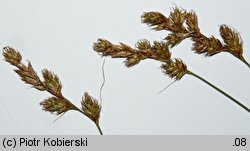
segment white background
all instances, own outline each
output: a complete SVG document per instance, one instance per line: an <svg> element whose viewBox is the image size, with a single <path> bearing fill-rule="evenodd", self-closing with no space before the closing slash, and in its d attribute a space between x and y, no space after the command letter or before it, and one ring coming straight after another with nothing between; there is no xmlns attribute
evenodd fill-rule
<svg viewBox="0 0 250 151"><path fill-rule="evenodd" d="M155 1L143 0L130 0L122 1L108 0L104 1L90 0L45 0L41 1L29 0L0 0L0 47L11 46L18 49L23 56L23 61L30 60L38 74L41 75L41 70L45 68L51 70L59 76L63 84L63 94L76 105L80 106L81 98L86 91L99 100L99 90L102 82L101 67L103 59L91 47L98 38L106 38L114 43L123 42L132 46L139 40L145 38L151 41L156 40L162 40L168 32L155 32L141 22L141 14L146 11L158 11L168 16L171 7L179 6L188 10L194 10L198 14L201 31L206 35L213 35L219 38L219 25L228 24L239 31L244 41L244 56L250 62L250 54L249 1L243 0L214 0L206 1L192 0L184 1L178 0L174 1L162 0ZM152 60L145 60L138 65L129 69L125 68L122 59L114 59L106 58L105 72L107 80L103 92L103 100L100 124L105 134L151 134L156 135L169 134L173 135L190 134L250 134L250 114L216 91L197 79L188 75L159 95L155 94L173 81L160 71L160 63ZM89 119L74 111L70 111L53 124L56 117L47 112L42 111L39 102L52 95L46 92L40 92L23 83L14 71L14 67L3 61L4 56L0 55L0 134L24 134L28 135L39 134L77 134L81 135L88 134L98 135L97 129ZM250 70L241 62L229 54L224 53L208 58L195 54L191 50L192 41L186 40L172 50L173 56L181 58L185 61L189 69L205 78L238 99L250 108Z"/></svg>

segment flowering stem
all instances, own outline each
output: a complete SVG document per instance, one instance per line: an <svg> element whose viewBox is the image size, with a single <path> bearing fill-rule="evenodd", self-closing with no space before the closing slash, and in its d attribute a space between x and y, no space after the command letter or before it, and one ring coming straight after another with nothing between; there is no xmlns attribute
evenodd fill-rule
<svg viewBox="0 0 250 151"><path fill-rule="evenodd" d="M231 100L235 103L237 104L244 109L249 113L250 113L250 109L234 98L228 94L217 87L209 82L198 75L190 71L188 71L187 74L191 75L206 83L207 84L218 91L225 96Z"/></svg>

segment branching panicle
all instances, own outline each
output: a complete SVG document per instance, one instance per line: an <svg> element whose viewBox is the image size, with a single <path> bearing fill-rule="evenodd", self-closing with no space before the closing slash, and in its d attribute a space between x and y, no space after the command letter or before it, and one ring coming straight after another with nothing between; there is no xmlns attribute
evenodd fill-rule
<svg viewBox="0 0 250 151"><path fill-rule="evenodd" d="M96 100L95 100L86 93L83 103L85 107L83 111L79 108L78 108L62 95L61 91L62 87L61 81L60 81L58 76L52 72L46 69L42 71L44 82L42 82L34 70L31 63L29 61L27 66L21 62L22 60L21 54L16 50L10 47L4 47L3 50L3 55L6 61L13 65L17 67L14 71L19 75L24 82L30 84L35 88L41 91L45 91L45 90L53 95L52 97L46 99L40 103L44 110L57 115L63 114L70 110L74 110L78 111L94 121L101 135L102 135L102 132L98 122L100 115L100 108L102 108L98 105Z"/></svg>
<svg viewBox="0 0 250 151"><path fill-rule="evenodd" d="M243 43L239 33L235 30L231 28L226 25L222 25L220 28L220 34L224 42L224 43L219 40L213 36L208 37L201 33L198 24L198 17L194 11L188 11L176 7L172 9L168 18L162 14L158 12L150 12L142 14L142 22L148 24L146 25L152 26L157 30L166 30L170 32L165 39L167 43L171 48L175 46L181 42L185 39L190 38L193 42L193 49L195 53L201 54L205 54L205 56L212 56L218 53L223 52L228 52L235 56L243 62L250 68L250 64L244 59L243 55Z"/></svg>
<svg viewBox="0 0 250 151"><path fill-rule="evenodd" d="M250 68L250 64L246 61L242 55L243 51L243 43L239 33L225 25L220 26L220 33L224 43L218 39L213 36L208 37L201 33L198 24L198 18L195 12L193 11L188 12L185 10L176 7L171 10L169 17L166 17L162 14L158 12L146 12L141 15L142 23L145 23L156 31L161 30L166 30L170 32L165 39L168 42L154 42L154 45L151 45L149 41L145 40L139 41L136 45L136 50L129 47L132 51L132 53L125 49L125 47L121 45L113 45L108 41L109 47L104 47L100 48L101 44L95 43L94 50L100 53L101 52L102 56L110 56L114 58L118 56L117 53L127 54L125 55L121 55L117 58L126 58L126 66L132 66L138 63L142 60L148 58L163 62L162 66L163 72L176 81L181 79L185 74L191 75L199 79L207 84L234 102L243 108L250 113L250 109L214 85L199 76L188 70L186 64L184 64L182 60L178 59L172 59L168 47L172 48L177 45L185 39L190 38L193 42L193 46L192 50L198 54L203 54L206 56L212 56L221 52L228 52L238 58L243 62ZM111 46L112 49L114 47L121 48L117 51L112 51L112 54L108 51Z"/></svg>

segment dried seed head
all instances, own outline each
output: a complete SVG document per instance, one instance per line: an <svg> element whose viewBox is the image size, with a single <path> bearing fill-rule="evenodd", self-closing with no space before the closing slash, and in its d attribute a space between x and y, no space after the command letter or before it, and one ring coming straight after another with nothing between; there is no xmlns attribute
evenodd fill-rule
<svg viewBox="0 0 250 151"><path fill-rule="evenodd" d="M153 29L158 31L159 30L168 30L170 29L169 24L170 20L162 14L158 12L146 12L141 16L142 22L142 23L146 23L149 26L153 27Z"/></svg>
<svg viewBox="0 0 250 151"><path fill-rule="evenodd" d="M152 50L154 53L151 58L156 60L164 62L168 61L171 57L171 51L170 53L168 43L161 41L163 42L154 41L154 45L152 46Z"/></svg>
<svg viewBox="0 0 250 151"><path fill-rule="evenodd" d="M59 115L66 112L70 110L76 110L75 106L71 104L68 100L61 98L55 97L51 97L49 98L48 98L41 102L40 105L43 106L43 110L47 111L51 113L56 113L54 114Z"/></svg>
<svg viewBox="0 0 250 151"><path fill-rule="evenodd" d="M198 26L198 18L195 12L193 11L191 11L187 13L186 19L186 23L188 27L188 29L191 33L192 32L200 33L200 30Z"/></svg>
<svg viewBox="0 0 250 151"><path fill-rule="evenodd" d="M169 60L171 56L171 54L169 50L168 44L166 42L160 41L162 42L156 41L154 41L153 44L149 44L151 43L147 40L145 39L143 40L139 40L136 44L137 51L138 55L140 55L142 59L146 59L148 58L158 60L163 62Z"/></svg>
<svg viewBox="0 0 250 151"><path fill-rule="evenodd" d="M168 30L174 32L187 32L186 28L183 25L186 19L186 11L178 8L179 7L174 7L176 8L173 8L170 14L169 18L166 17L162 14L158 12L147 12L143 13L142 17L142 23L146 23L147 25L152 26L154 30Z"/></svg>
<svg viewBox="0 0 250 151"><path fill-rule="evenodd" d="M101 110L101 105L99 105L97 100L93 98L89 95L87 94L89 93L85 93L81 103L82 105L82 109L86 116L90 118L91 120L97 124L99 123L100 114Z"/></svg>
<svg viewBox="0 0 250 151"><path fill-rule="evenodd" d="M124 62L126 67L131 67L139 63L143 58L143 56L139 55L136 50L129 46L123 43L120 43L120 45L113 45L116 51L110 55L114 58L126 58L126 60Z"/></svg>
<svg viewBox="0 0 250 151"><path fill-rule="evenodd" d="M135 45L137 49L142 50L144 50L151 49L151 45L149 41L145 39L141 40L140 40L135 44L137 45Z"/></svg>
<svg viewBox="0 0 250 151"><path fill-rule="evenodd" d="M5 59L5 61L10 63L11 64L15 66L17 66L21 63L22 59L22 57L20 53L18 51L11 47L7 46L8 47L4 47L3 50L3 55Z"/></svg>
<svg viewBox="0 0 250 151"><path fill-rule="evenodd" d="M3 56L5 57L5 61L8 62L13 65L17 67L18 69L13 70L21 77L21 80L28 84L32 85L35 88L39 90L44 91L45 90L43 82L40 79L34 70L30 62L28 60L28 65L24 65L21 61L22 61L22 57L20 53L16 50L14 48L8 47L4 47L3 50Z"/></svg>
<svg viewBox="0 0 250 151"><path fill-rule="evenodd" d="M243 42L239 33L235 30L231 28L226 25L221 25L220 28L220 34L223 39L225 44L226 44L226 49L227 47L228 51L236 57L240 59L242 58L243 50Z"/></svg>
<svg viewBox="0 0 250 151"><path fill-rule="evenodd" d="M108 40L102 39L98 39L97 43L94 43L93 47L94 51L98 52L101 56L110 56L114 58L125 58L131 55L134 50L128 46L124 44L121 43L121 45L114 45L110 42Z"/></svg>
<svg viewBox="0 0 250 151"><path fill-rule="evenodd" d="M185 33L169 33L171 34L167 34L169 35L164 39L167 40L167 44L172 48L177 45L189 36L189 34Z"/></svg>
<svg viewBox="0 0 250 151"><path fill-rule="evenodd" d="M142 40L138 41L136 45L136 49L133 48L123 43L120 43L120 45L115 45L106 40L100 39L95 43L94 44L93 49L97 52L103 56L110 56L113 58L126 58L125 63L126 67L131 67L137 64L142 60L147 59L153 59L161 61L166 61L170 59L171 55L167 43L161 42L155 42L152 46L148 40Z"/></svg>
<svg viewBox="0 0 250 151"><path fill-rule="evenodd" d="M31 63L29 62L28 61L28 66L26 66L22 64L22 68L14 70L21 78L25 83L30 84L35 88L39 90L43 91L45 90L44 83L42 82L33 68Z"/></svg>
<svg viewBox="0 0 250 151"><path fill-rule="evenodd" d="M204 36L203 37L195 38L194 39L193 48L192 48L196 53L201 54L205 54L205 56L212 56L218 53L222 52L222 50L221 50L223 47L220 41L214 37L213 36L209 38Z"/></svg>
<svg viewBox="0 0 250 151"><path fill-rule="evenodd" d="M142 60L135 55L134 56L128 57L124 62L126 67L131 67L136 65Z"/></svg>
<svg viewBox="0 0 250 151"><path fill-rule="evenodd" d="M183 25L184 21L185 23L187 13L186 12L186 11L177 7L176 7L174 8L173 8L170 14L169 18L173 21L173 25L176 26L171 30L178 32L184 32L182 31L186 32L186 30L184 26Z"/></svg>
<svg viewBox="0 0 250 151"><path fill-rule="evenodd" d="M163 64L162 64L161 68L162 68L164 73L168 75L170 78L174 78L175 80L179 80L188 72L186 64L180 59L176 59L172 60L172 59L167 62Z"/></svg>
<svg viewBox="0 0 250 151"><path fill-rule="evenodd" d="M103 56L107 56L108 55L114 51L113 46L113 44L108 41L104 39L98 39L97 43L94 43L93 47L94 51L98 52L99 54Z"/></svg>
<svg viewBox="0 0 250 151"><path fill-rule="evenodd" d="M44 83L46 85L47 91L48 91L52 94L56 96L62 96L61 92L62 86L61 82L56 74L52 73L53 72L46 70L48 69L44 69L42 72L44 80L45 80Z"/></svg>

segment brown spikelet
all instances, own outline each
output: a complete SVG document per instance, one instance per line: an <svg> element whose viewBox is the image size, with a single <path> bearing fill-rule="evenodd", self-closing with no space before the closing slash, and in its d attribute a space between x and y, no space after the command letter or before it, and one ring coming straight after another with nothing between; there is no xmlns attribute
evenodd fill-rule
<svg viewBox="0 0 250 151"><path fill-rule="evenodd" d="M8 62L13 65L17 67L18 69L13 70L21 77L21 80L28 84L32 85L35 88L39 90L44 91L45 89L43 82L42 82L33 68L31 63L28 60L28 65L26 65L21 62L22 60L21 54L16 50L14 48L8 47L4 47L3 50L3 55L5 59L6 62Z"/></svg>
<svg viewBox="0 0 250 151"><path fill-rule="evenodd" d="M189 37L189 34L187 33L171 33L169 34L168 35L165 39L166 41L167 39L167 43L171 48L177 45L182 42L182 41L188 37Z"/></svg>
<svg viewBox="0 0 250 151"><path fill-rule="evenodd" d="M179 7L176 7L172 9L172 10L169 17L168 18L166 17L162 14L158 12L146 12L141 16L142 20L142 23L146 23L147 25L152 26L154 30L166 30L174 32L187 32L187 31L183 25L184 21L185 23L186 15L186 11L178 8Z"/></svg>
<svg viewBox="0 0 250 151"><path fill-rule="evenodd" d="M61 92L62 86L61 82L56 74L52 73L53 72L46 70L48 69L44 69L42 72L44 80L44 84L45 84L48 91L52 94L56 96L62 96Z"/></svg>
<svg viewBox="0 0 250 151"><path fill-rule="evenodd" d="M183 24L184 24L184 23L186 19L186 15L187 15L186 11L177 7L175 7L175 9L174 7L170 13L170 16L169 17L173 23L172 27L170 31L184 33L188 32L187 31Z"/></svg>
<svg viewBox="0 0 250 151"><path fill-rule="evenodd" d="M171 26L170 28L170 20L162 14L158 12L146 12L141 16L142 22L142 23L146 23L149 26L153 27L153 29L158 31L159 30L170 30Z"/></svg>
<svg viewBox="0 0 250 151"><path fill-rule="evenodd" d="M231 28L226 25L221 25L220 28L220 34L223 39L223 40L225 44L226 49L232 54L236 57L240 59L242 59L243 49L243 42L241 38L239 33L235 30Z"/></svg>
<svg viewBox="0 0 250 151"><path fill-rule="evenodd" d="M75 106L71 104L68 100L61 98L55 97L52 97L48 98L41 102L40 105L44 108L42 109L51 113L56 113L56 115L59 115L66 112L70 110L77 110Z"/></svg>
<svg viewBox="0 0 250 151"><path fill-rule="evenodd" d="M3 55L5 59L6 62L8 62L13 65L16 66L20 65L21 61L22 61L22 57L20 53L18 51L11 47L7 46L8 47L4 47L3 50Z"/></svg>
<svg viewBox="0 0 250 151"><path fill-rule="evenodd" d="M150 55L152 56L148 55L150 59L152 59L164 62L169 60L171 57L171 51L170 53L168 45L166 42L160 41L162 42L154 41L154 44L150 50L151 53L152 51L152 55Z"/></svg>
<svg viewBox="0 0 250 151"><path fill-rule="evenodd" d="M175 80L179 80L188 72L186 64L180 59L172 59L167 62L163 64L162 64L161 68L162 68L164 73L168 75L170 78L174 78Z"/></svg>
<svg viewBox="0 0 250 151"><path fill-rule="evenodd" d="M99 121L101 109L101 105L97 103L99 102L98 101L92 97L87 93L85 93L81 103L82 105L82 109L86 116L90 118L91 120L97 124L99 124Z"/></svg>
<svg viewBox="0 0 250 151"><path fill-rule="evenodd" d="M191 32L198 34L200 33L200 30L198 26L198 18L195 12L193 11L191 11L187 13L186 18L186 23L188 27L188 30Z"/></svg>
<svg viewBox="0 0 250 151"><path fill-rule="evenodd" d="M37 74L34 70L31 63L29 62L28 61L28 66L22 65L22 68L14 70L21 78L25 83L30 84L35 88L39 90L44 91L46 89L43 82L40 79Z"/></svg>
<svg viewBox="0 0 250 151"><path fill-rule="evenodd" d="M127 45L121 43L121 45L115 45L108 41L109 40L102 39L98 39L96 44L95 42L92 48L102 56L110 56L114 58L125 58L133 54L134 52L134 50L129 48Z"/></svg>
<svg viewBox="0 0 250 151"><path fill-rule="evenodd" d="M223 46L219 40L214 37L213 36L209 38L204 36L198 38L197 39L196 37L194 41L192 51L193 49L195 53L201 54L205 54L205 56L212 56L218 53L222 52Z"/></svg>

